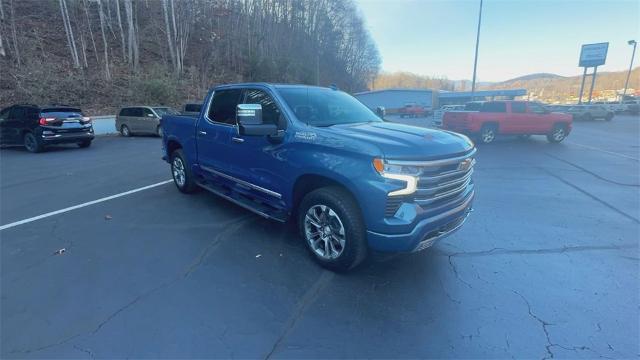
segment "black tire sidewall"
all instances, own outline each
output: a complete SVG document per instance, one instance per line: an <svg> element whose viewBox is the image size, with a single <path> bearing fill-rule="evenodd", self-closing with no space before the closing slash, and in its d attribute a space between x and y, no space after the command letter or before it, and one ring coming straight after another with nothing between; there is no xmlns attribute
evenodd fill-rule
<svg viewBox="0 0 640 360"><path fill-rule="evenodd" d="M131 132L127 125L122 125L120 129L120 131L121 135L125 137L129 137L131 136ZM127 129L126 134L125 132L125 128Z"/></svg>
<svg viewBox="0 0 640 360"><path fill-rule="evenodd" d="M23 139L24 146L26 150L33 153L37 153L42 151L43 147L43 146L38 139L36 135L31 132L28 132L24 134ZM27 145L27 138L32 136L34 144L34 147L30 149Z"/></svg>
<svg viewBox="0 0 640 360"><path fill-rule="evenodd" d="M346 191L338 187L325 187L313 191L306 195L300 204L297 218L299 231L307 249L314 260L324 267L333 271L341 272L349 270L355 267L366 258L367 252L366 230L360 210L354 198ZM306 238L304 226L304 220L307 212L313 205L326 205L337 213L345 229L346 238L345 247L342 253L337 259L327 260L320 257L314 252Z"/></svg>

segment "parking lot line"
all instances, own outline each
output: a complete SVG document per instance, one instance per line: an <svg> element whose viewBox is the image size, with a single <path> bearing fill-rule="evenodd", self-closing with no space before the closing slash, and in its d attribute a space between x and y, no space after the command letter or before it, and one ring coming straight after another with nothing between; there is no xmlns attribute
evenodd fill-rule
<svg viewBox="0 0 640 360"><path fill-rule="evenodd" d="M80 204L43 214L33 217L21 220L11 223L0 226L0 231L31 222L59 214L67 212L92 205L128 195L149 189L164 185L173 181L174 180L166 180L161 182L120 193Z"/></svg>
<svg viewBox="0 0 640 360"><path fill-rule="evenodd" d="M588 149L605 153L612 155L621 157L629 159L640 162L640 159L634 157L619 153L610 151L595 147L581 144L569 141L565 141L567 143L581 147Z"/></svg>

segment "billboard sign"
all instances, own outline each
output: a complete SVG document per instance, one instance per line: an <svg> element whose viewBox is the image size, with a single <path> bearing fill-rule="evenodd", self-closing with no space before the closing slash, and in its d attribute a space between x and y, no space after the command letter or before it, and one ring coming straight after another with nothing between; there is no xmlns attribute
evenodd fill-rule
<svg viewBox="0 0 640 360"><path fill-rule="evenodd" d="M586 44L582 45L579 62L579 67L593 67L603 65L605 64L609 43L604 43Z"/></svg>

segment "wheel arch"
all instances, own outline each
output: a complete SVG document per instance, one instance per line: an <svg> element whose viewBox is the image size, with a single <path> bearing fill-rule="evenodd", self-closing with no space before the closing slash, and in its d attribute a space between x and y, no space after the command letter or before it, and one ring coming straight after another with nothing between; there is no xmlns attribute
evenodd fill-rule
<svg viewBox="0 0 640 360"><path fill-rule="evenodd" d="M338 187L346 191L354 200L362 216L362 210L360 207L360 203L354 191L352 191L348 185L334 178L323 175L312 173L308 173L299 176L296 180L294 184L291 196L291 212L294 217L297 213L300 204L305 195L320 188L333 186Z"/></svg>

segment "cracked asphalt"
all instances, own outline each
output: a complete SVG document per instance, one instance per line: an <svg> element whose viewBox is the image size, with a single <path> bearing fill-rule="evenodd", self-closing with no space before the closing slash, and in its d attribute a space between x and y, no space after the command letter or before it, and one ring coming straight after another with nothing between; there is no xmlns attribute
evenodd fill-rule
<svg viewBox="0 0 640 360"><path fill-rule="evenodd" d="M0 231L0 357L5 358L533 358L637 358L640 354L639 335L640 138L639 117L619 116L611 122L577 122L570 137L562 144L550 146L542 136L523 141L507 138L479 149L476 174L477 196L475 211L461 230L429 250L416 254L370 260L350 274L333 274L313 264L292 226L271 222L205 192L184 196L170 183ZM160 140L150 137L125 138L110 136L99 137L90 149L60 148L39 155L12 148L0 151L0 221L1 225L170 179L168 165L161 161Z"/></svg>

